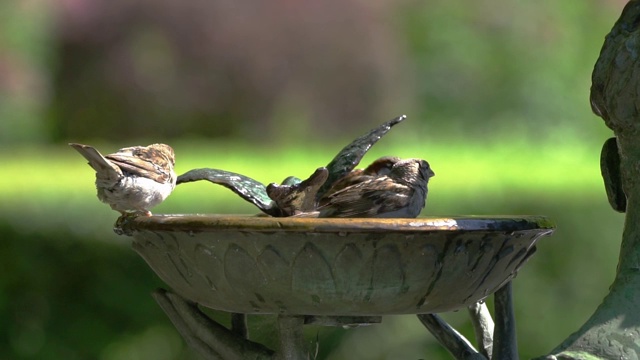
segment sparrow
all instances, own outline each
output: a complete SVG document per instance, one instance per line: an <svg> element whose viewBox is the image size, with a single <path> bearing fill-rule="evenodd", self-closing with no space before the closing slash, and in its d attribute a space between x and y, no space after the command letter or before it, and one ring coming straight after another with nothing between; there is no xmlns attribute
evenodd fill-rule
<svg viewBox="0 0 640 360"><path fill-rule="evenodd" d="M388 170L383 166L376 171L387 174L379 175L363 175L363 179L328 195L323 204L319 205L317 217L336 217L413 218L417 217L424 207L428 190L427 186L429 179L435 175L427 161L420 159L413 158L404 160L392 159L393 165Z"/></svg>
<svg viewBox="0 0 640 360"><path fill-rule="evenodd" d="M147 146L136 146L123 148L112 154L104 156L92 146L74 143L68 143L88 160L88 164L96 171L96 182L97 196L101 201L110 205L112 209L118 211L123 215L140 214L151 216L149 209L159 204L167 198L175 188L177 176L174 171L175 161L174 150L167 144L154 144Z"/></svg>
<svg viewBox="0 0 640 360"><path fill-rule="evenodd" d="M332 186L325 194L319 202L320 205L324 205L328 200L328 196L347 187L363 181L369 180L377 176L381 176L389 174L393 165L401 160L400 158L391 156L386 156L377 159L364 169L355 169L342 178L336 181Z"/></svg>

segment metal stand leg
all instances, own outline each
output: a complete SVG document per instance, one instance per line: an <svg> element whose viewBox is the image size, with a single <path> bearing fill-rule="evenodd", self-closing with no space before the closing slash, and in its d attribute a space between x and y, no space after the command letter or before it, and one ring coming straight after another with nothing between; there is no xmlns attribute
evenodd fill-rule
<svg viewBox="0 0 640 360"><path fill-rule="evenodd" d="M488 359L492 359L494 324L493 320L485 302L483 301L475 304L469 307L468 308L475 334L477 346L478 346L480 353Z"/></svg>
<svg viewBox="0 0 640 360"><path fill-rule="evenodd" d="M305 346L303 332L304 320L304 316L287 316L279 315L277 322L279 337L279 349L276 355L276 359L281 360L303 360L310 359L308 351Z"/></svg>
<svg viewBox="0 0 640 360"><path fill-rule="evenodd" d="M455 359L462 360L486 360L486 358L482 355L470 344L468 340L438 316L434 314L419 314L417 316L422 323L447 350L453 355Z"/></svg>
<svg viewBox="0 0 640 360"><path fill-rule="evenodd" d="M248 338L248 331L246 315L239 313L231 313L231 331L236 334L246 339Z"/></svg>
<svg viewBox="0 0 640 360"><path fill-rule="evenodd" d="M196 304L192 303L173 293L160 289L155 292L153 296L190 347L197 351L206 360L242 360L246 359L267 360L273 359L273 351L260 344L250 341L212 320L198 308Z"/></svg>
<svg viewBox="0 0 640 360"><path fill-rule="evenodd" d="M279 315L277 321L279 336L279 349L275 353L262 345L246 339L247 333L246 314L232 314L232 325L230 330L211 319L194 304L173 293L161 289L152 294L187 343L205 359L212 360L241 360L249 358L259 360L306 360L311 358L305 343L303 332L304 322L314 322L312 317ZM493 324L484 304L479 303L469 308L482 352L478 352L467 339L435 314L422 314L416 315L423 324L456 359L467 360L518 360L515 321L512 300L512 289L510 281L494 294L496 322L492 340L490 335ZM380 320L376 317L354 319L349 318L315 319L315 322L327 322L334 326L340 323L374 323Z"/></svg>
<svg viewBox="0 0 640 360"><path fill-rule="evenodd" d="M512 284L510 282L506 284L494 294L494 306L496 327L494 333L494 359L501 360L518 360L517 343L515 324L515 319L512 298Z"/></svg>
<svg viewBox="0 0 640 360"><path fill-rule="evenodd" d="M421 322L448 351L457 359L483 359L506 360L519 360L515 324L515 318L513 309L512 288L511 282L508 282L494 294L495 325L485 304L480 302L469 307L469 311L474 328L480 352L476 351L466 338L435 314L427 314L417 315Z"/></svg>

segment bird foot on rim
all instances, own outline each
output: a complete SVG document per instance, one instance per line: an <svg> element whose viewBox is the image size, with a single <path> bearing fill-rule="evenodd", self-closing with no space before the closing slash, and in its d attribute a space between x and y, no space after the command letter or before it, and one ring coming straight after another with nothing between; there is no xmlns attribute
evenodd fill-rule
<svg viewBox="0 0 640 360"><path fill-rule="evenodd" d="M129 221L138 217L139 216L143 216L148 217L152 215L150 211L146 211L146 213L132 212L126 212L121 215L116 221L114 225L113 230L117 235L127 235L129 236L133 234L127 233L124 229L124 225L128 223Z"/></svg>

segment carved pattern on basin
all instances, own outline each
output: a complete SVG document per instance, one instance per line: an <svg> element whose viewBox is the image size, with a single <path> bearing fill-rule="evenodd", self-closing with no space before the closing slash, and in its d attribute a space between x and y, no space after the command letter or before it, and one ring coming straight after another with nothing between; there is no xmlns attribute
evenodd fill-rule
<svg viewBox="0 0 640 360"><path fill-rule="evenodd" d="M275 313L293 315L371 315L433 313L453 310L473 304L491 294L512 278L534 250L537 239L552 232L554 227L543 217L480 217L400 219L316 219L225 216L166 215L132 219L122 226L126 233L133 236L133 247L159 276L180 295L207 307L237 313Z"/></svg>

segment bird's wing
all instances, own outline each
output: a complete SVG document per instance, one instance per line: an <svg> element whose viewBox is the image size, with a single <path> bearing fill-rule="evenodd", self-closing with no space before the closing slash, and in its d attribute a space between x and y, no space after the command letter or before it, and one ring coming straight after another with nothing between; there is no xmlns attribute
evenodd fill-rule
<svg viewBox="0 0 640 360"><path fill-rule="evenodd" d="M157 149L145 147L133 147L129 148L124 148L115 153L104 156L125 171L130 174L151 179L159 183L165 183L171 181L171 165L169 159Z"/></svg>
<svg viewBox="0 0 640 360"><path fill-rule="evenodd" d="M354 185L358 183L373 179L375 177L368 175L363 175L363 169L356 169L351 172L344 177L335 182L333 186L328 190L326 192L324 196L319 200L319 204L323 205L327 203L330 196L337 192Z"/></svg>
<svg viewBox="0 0 640 360"><path fill-rule="evenodd" d="M406 185L388 181L388 178L383 177L371 182L359 183L339 191L329 196L327 203L319 208L320 213L319 217L378 217L386 213L398 211L409 204L409 200L412 194L412 189Z"/></svg>
<svg viewBox="0 0 640 360"><path fill-rule="evenodd" d="M343 148L326 167L329 173L327 181L321 187L317 195L317 199L321 199L334 184L338 180L343 177L356 167L371 147L395 125L406 119L406 115L401 115L373 129L368 133L356 139L348 145Z"/></svg>
<svg viewBox="0 0 640 360"><path fill-rule="evenodd" d="M84 158L88 160L89 165L96 171L97 177L105 180L116 181L123 176L121 169L116 165L106 159L98 150L91 146L75 143L69 143L69 145L79 152Z"/></svg>

